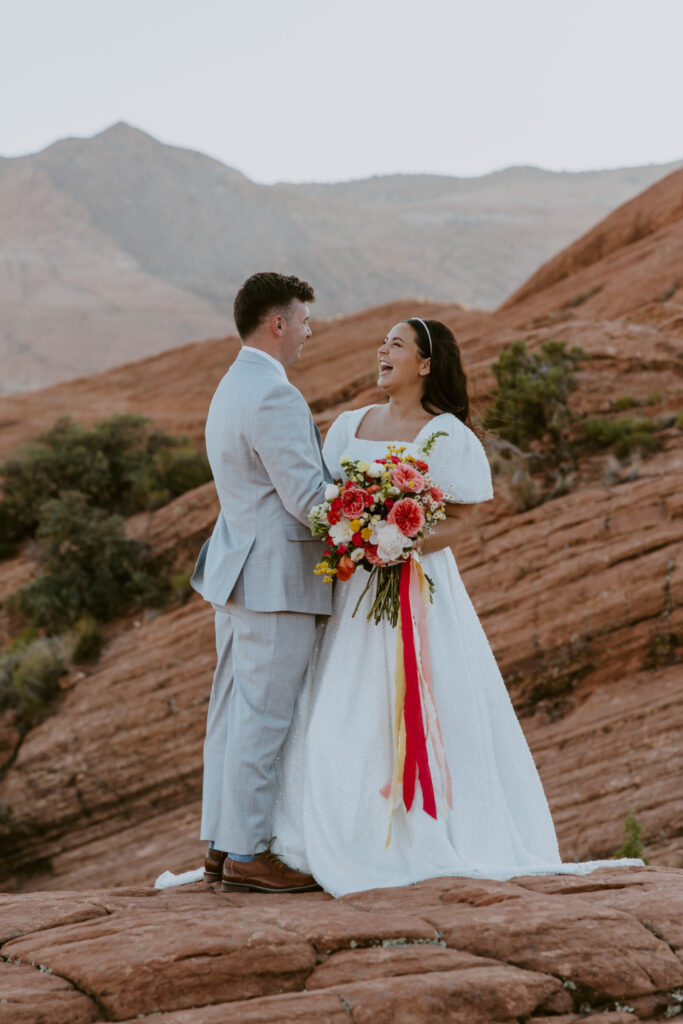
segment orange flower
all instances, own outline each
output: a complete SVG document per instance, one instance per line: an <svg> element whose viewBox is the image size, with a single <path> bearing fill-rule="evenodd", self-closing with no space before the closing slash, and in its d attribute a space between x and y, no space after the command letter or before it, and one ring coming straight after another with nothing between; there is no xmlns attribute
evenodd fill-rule
<svg viewBox="0 0 683 1024"><path fill-rule="evenodd" d="M337 568L337 578L342 581L347 581L354 574L356 567L356 563L348 556L344 555L339 561Z"/></svg>

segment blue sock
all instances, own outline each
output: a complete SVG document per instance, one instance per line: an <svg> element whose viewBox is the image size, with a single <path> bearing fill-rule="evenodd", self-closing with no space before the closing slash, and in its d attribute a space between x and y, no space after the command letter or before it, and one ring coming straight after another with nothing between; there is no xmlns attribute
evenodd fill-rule
<svg viewBox="0 0 683 1024"><path fill-rule="evenodd" d="M246 855L227 852L227 857L231 860L238 862L246 863L250 862L254 859L253 855Z"/></svg>

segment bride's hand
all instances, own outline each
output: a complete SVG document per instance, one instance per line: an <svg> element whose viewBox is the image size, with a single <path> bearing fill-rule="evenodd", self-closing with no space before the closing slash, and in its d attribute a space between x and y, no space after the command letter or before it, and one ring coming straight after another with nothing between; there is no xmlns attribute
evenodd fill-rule
<svg viewBox="0 0 683 1024"><path fill-rule="evenodd" d="M472 506L467 504L447 503L445 507L446 519L438 522L433 532L421 540L418 550L420 554L427 554L450 547L458 540L462 532L463 523L468 519L471 513Z"/></svg>

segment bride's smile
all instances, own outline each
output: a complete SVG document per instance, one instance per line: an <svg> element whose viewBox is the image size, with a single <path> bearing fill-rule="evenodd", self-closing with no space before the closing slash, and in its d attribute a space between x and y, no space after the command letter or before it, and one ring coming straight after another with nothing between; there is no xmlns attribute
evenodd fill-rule
<svg viewBox="0 0 683 1024"><path fill-rule="evenodd" d="M429 359L422 358L415 343L415 332L409 324L402 322L393 327L378 350L378 386L389 395L407 388L423 387L422 378L429 374Z"/></svg>

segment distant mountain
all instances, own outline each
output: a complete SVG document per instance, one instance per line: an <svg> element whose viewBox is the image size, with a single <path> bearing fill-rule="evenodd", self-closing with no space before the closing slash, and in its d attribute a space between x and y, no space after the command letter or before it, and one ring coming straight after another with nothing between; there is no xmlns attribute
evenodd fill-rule
<svg viewBox="0 0 683 1024"><path fill-rule="evenodd" d="M666 174L676 165L581 173L555 173L528 167L512 168L478 178L396 175L329 185L257 185L237 171L199 153L163 144L122 122L90 139L65 139L32 156L0 160L0 391L17 391L88 374L198 338L220 335L231 329L231 303L240 281L257 269L282 269L310 279L317 291L316 316L328 317L408 296L493 308L550 256L616 207Z"/></svg>

